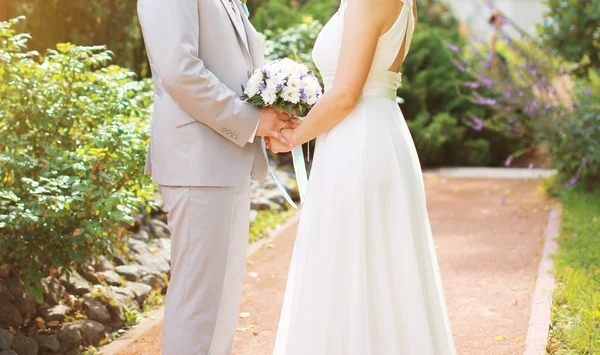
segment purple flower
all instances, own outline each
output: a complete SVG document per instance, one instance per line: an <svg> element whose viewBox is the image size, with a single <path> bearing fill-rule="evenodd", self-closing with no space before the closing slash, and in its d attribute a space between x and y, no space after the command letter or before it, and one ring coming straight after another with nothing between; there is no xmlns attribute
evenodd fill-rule
<svg viewBox="0 0 600 355"><path fill-rule="evenodd" d="M264 82L260 84L259 85L259 89L261 93L265 91L267 86Z"/></svg>
<svg viewBox="0 0 600 355"><path fill-rule="evenodd" d="M587 88L583 91L586 95L590 96L591 94L591 89Z"/></svg>
<svg viewBox="0 0 600 355"><path fill-rule="evenodd" d="M507 167L511 165L514 159L514 157L513 156L509 156L506 160L504 164L506 167L507 165Z"/></svg>
<svg viewBox="0 0 600 355"><path fill-rule="evenodd" d="M473 115L469 115L469 118L473 121L474 125L475 126L470 126L477 131L481 131L484 127L484 124L482 120L477 117Z"/></svg>
<svg viewBox="0 0 600 355"><path fill-rule="evenodd" d="M490 63L486 61L480 61L480 65L485 68L488 69L491 67Z"/></svg>
<svg viewBox="0 0 600 355"><path fill-rule="evenodd" d="M502 205L505 205L506 204L508 200L508 196L505 195L502 199L501 202Z"/></svg>
<svg viewBox="0 0 600 355"><path fill-rule="evenodd" d="M300 91L300 96L301 100L302 100L306 101L308 98L308 94L307 96L306 92L304 88L301 88Z"/></svg>
<svg viewBox="0 0 600 355"><path fill-rule="evenodd" d="M490 0L486 0L486 2L487 6L491 9L495 9L495 7L494 3Z"/></svg>
<svg viewBox="0 0 600 355"><path fill-rule="evenodd" d="M263 73L269 80L271 77L271 75L269 71L265 68L263 69Z"/></svg>
<svg viewBox="0 0 600 355"><path fill-rule="evenodd" d="M569 182L564 185L564 187L570 187L574 185L579 181L580 177L581 176L577 175L576 176L572 178Z"/></svg>
<svg viewBox="0 0 600 355"><path fill-rule="evenodd" d="M510 99L512 96L511 92L509 90L505 90L503 94L505 98Z"/></svg>
<svg viewBox="0 0 600 355"><path fill-rule="evenodd" d="M497 100L493 99L483 98L479 98L477 102L482 105L485 105L492 106L497 104Z"/></svg>
<svg viewBox="0 0 600 355"><path fill-rule="evenodd" d="M461 64L456 61L452 59L451 60L455 66L460 70L458 71L464 72L462 73L466 72L466 70Z"/></svg>
<svg viewBox="0 0 600 355"><path fill-rule="evenodd" d="M530 163L528 167L528 169L533 169L534 166L533 163Z"/></svg>
<svg viewBox="0 0 600 355"><path fill-rule="evenodd" d="M460 50L460 48L454 45L448 44L445 46L448 48L452 51L458 53Z"/></svg>
<svg viewBox="0 0 600 355"><path fill-rule="evenodd" d="M276 85L276 90L279 91L284 88L282 87L285 86L281 83L280 83Z"/></svg>
<svg viewBox="0 0 600 355"><path fill-rule="evenodd" d="M480 87L480 84L475 82L467 82L462 84L464 85L462 86L468 87L474 89L476 89Z"/></svg>
<svg viewBox="0 0 600 355"><path fill-rule="evenodd" d="M546 103L545 105L545 109L547 110L553 107L552 106L550 103Z"/></svg>

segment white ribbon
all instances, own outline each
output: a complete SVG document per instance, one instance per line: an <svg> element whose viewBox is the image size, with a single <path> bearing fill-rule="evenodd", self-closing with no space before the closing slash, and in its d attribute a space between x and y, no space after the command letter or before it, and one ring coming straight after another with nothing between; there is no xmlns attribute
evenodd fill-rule
<svg viewBox="0 0 600 355"><path fill-rule="evenodd" d="M292 149L292 154L294 169L301 202L302 205L305 197L308 181L302 146ZM286 200L293 208L298 209L298 207L294 202L283 185L281 183L277 177L269 162L266 146L266 142L264 137L261 137L261 144L263 153L267 161L268 170L276 185L279 189Z"/></svg>

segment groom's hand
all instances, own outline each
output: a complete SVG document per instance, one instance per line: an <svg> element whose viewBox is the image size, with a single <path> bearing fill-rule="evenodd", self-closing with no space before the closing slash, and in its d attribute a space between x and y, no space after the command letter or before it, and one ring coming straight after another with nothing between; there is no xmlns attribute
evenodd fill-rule
<svg viewBox="0 0 600 355"><path fill-rule="evenodd" d="M281 134L281 130L293 128L297 126L296 119L291 118L287 113L280 112L273 108L262 108L260 114L260 119L256 135L261 136L270 137L274 140L290 149L293 148L292 142L290 141Z"/></svg>
<svg viewBox="0 0 600 355"><path fill-rule="evenodd" d="M277 154L282 153L286 153L292 150L294 146L290 147L287 145L281 144L280 142L269 137L268 138L267 136L266 141L267 148L269 148L273 153ZM281 133L287 141L292 141L293 129L285 129L281 131Z"/></svg>

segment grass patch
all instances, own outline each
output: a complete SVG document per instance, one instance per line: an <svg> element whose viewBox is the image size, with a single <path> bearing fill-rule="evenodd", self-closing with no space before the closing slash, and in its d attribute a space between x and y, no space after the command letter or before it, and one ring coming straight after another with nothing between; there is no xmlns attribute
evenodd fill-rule
<svg viewBox="0 0 600 355"><path fill-rule="evenodd" d="M267 236L270 231L275 229L278 226L294 215L297 212L292 208L282 211L266 210L262 211L258 211L258 215L255 221L251 223L249 237L250 235L250 243L252 243L263 238Z"/></svg>
<svg viewBox="0 0 600 355"><path fill-rule="evenodd" d="M554 292L554 299L552 308L550 337L547 349L548 354L569 354L585 355L600 354L600 193L573 189L560 194L563 205L563 212L561 232L559 239L559 251L555 257L555 276L557 283Z"/></svg>

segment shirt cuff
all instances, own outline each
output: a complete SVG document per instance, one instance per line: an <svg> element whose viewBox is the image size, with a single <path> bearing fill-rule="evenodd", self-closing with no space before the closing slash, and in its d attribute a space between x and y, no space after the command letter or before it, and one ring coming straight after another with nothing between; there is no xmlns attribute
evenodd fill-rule
<svg viewBox="0 0 600 355"><path fill-rule="evenodd" d="M258 122L254 131L250 137L248 141L250 143L254 143L255 137L256 137L256 133L257 133L260 122Z"/></svg>

